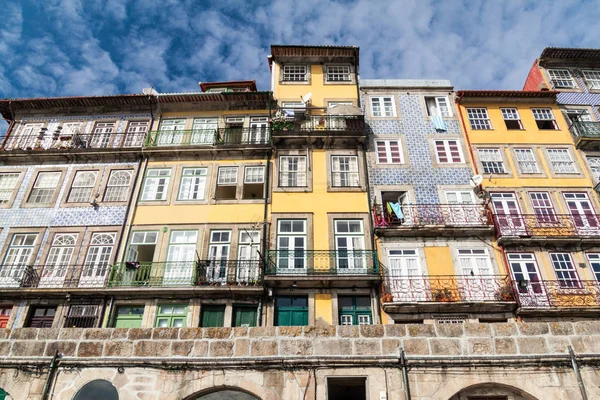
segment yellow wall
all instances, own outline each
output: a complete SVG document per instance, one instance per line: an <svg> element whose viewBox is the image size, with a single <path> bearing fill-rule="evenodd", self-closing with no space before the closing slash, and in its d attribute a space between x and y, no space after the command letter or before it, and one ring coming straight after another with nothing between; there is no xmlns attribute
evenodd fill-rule
<svg viewBox="0 0 600 400"><path fill-rule="evenodd" d="M424 250L427 268L427 274L432 276L435 275L455 275L455 271L450 248L448 246L440 247L431 247L425 246Z"/></svg>
<svg viewBox="0 0 600 400"><path fill-rule="evenodd" d="M333 308L331 294L323 294L315 293L315 323L317 326L328 325L333 325L332 314L332 310Z"/></svg>
<svg viewBox="0 0 600 400"><path fill-rule="evenodd" d="M324 78L323 65L319 64L310 65L311 77L310 82L305 84L293 83L280 83L279 80L281 68L279 64L275 63L273 64L275 80L274 95L278 102L287 101L301 101L301 96L305 96L308 92L312 92L311 104L315 107L327 107L326 101L339 99L342 100L352 100L356 101L358 96L356 83L336 84L324 84Z"/></svg>

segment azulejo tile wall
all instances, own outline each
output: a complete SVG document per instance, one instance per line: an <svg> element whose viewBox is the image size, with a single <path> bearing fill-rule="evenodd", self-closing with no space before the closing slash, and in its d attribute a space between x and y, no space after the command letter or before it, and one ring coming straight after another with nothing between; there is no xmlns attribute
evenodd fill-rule
<svg viewBox="0 0 600 400"><path fill-rule="evenodd" d="M368 161L369 177L372 190L371 196L374 198L373 186L413 185L415 197L417 204L435 204L444 203L446 199L440 199L438 192L439 186L460 186L469 185L473 172L468 155L465 152L464 139L455 110L453 119L446 119L447 131L437 131L421 105L424 93L406 95L406 91L398 92L394 95L394 101L399 104L399 116L384 120L371 118L367 113L366 122L368 132L370 136ZM402 136L405 140L408 155L409 167L405 168L387 168L383 165L377 164L374 143L377 138L386 139L394 139ZM465 163L460 166L444 167L434 165L435 156L432 152L429 138L434 137L445 136L460 140ZM362 102L369 101L363 94Z"/></svg>

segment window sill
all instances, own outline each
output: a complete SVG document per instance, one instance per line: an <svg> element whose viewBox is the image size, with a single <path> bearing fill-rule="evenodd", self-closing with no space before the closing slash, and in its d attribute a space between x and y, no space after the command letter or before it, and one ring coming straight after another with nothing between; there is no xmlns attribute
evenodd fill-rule
<svg viewBox="0 0 600 400"><path fill-rule="evenodd" d="M350 186L338 187L328 186L327 191L330 192L366 192L365 188L361 186Z"/></svg>
<svg viewBox="0 0 600 400"><path fill-rule="evenodd" d="M293 186L287 187L289 186L277 186L273 188L273 192L286 192L305 193L312 192L312 187L307 186L305 187Z"/></svg>

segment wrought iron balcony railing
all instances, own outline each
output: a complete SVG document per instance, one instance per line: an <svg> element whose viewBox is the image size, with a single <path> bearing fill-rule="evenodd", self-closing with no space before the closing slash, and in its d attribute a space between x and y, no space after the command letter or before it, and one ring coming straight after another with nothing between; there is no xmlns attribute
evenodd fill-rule
<svg viewBox="0 0 600 400"><path fill-rule="evenodd" d="M273 131L277 133L294 132L334 131L343 132L360 132L365 130L364 116L360 115L302 115L298 116L294 116L273 121Z"/></svg>
<svg viewBox="0 0 600 400"><path fill-rule="evenodd" d="M394 276L394 270L388 270L388 275L384 277L382 296L382 302L387 303L396 302L403 303L434 302L461 303L470 302L514 302L515 298L512 284L508 276L490 275L468 276L450 275L428 276Z"/></svg>
<svg viewBox="0 0 600 400"><path fill-rule="evenodd" d="M600 139L600 122L586 121L576 121L571 124L570 130L573 135L578 138Z"/></svg>
<svg viewBox="0 0 600 400"><path fill-rule="evenodd" d="M154 131L150 132L145 145L149 147L176 146L204 146L227 145L263 145L270 144L270 129L266 127L251 128L229 128L207 129L179 130L175 131L165 130Z"/></svg>
<svg viewBox="0 0 600 400"><path fill-rule="evenodd" d="M57 264L47 264L45 265L4 265L0 266L0 287L5 288L92 288L105 286L110 266L106 264L71 265Z"/></svg>
<svg viewBox="0 0 600 400"><path fill-rule="evenodd" d="M492 225L488 210L483 205L477 204L430 204L402 205L399 212L395 211L387 205L373 205L373 214L375 226L379 228L416 227L426 226L465 227L488 226Z"/></svg>
<svg viewBox="0 0 600 400"><path fill-rule="evenodd" d="M339 276L354 276L379 275L379 265L377 252L369 250L339 250L335 251L323 250L272 250L267 252L267 267L265 273L267 275L319 275L324 276L328 275Z"/></svg>
<svg viewBox="0 0 600 400"><path fill-rule="evenodd" d="M595 308L600 307L600 282L595 280L593 281L582 281L575 279L564 279L560 280L513 281L514 291L517 295L518 304L522 308Z"/></svg>
<svg viewBox="0 0 600 400"><path fill-rule="evenodd" d="M59 150L82 149L138 148L141 148L146 137L146 133L84 133L64 134L42 133L38 135L28 135L24 136L18 135L9 137L2 148L4 151L13 150Z"/></svg>
<svg viewBox="0 0 600 400"><path fill-rule="evenodd" d="M108 284L111 287L160 287L183 286L226 285L249 286L259 286L262 281L261 261L257 260L201 260L185 262L143 262L139 263L129 262L114 263L112 267Z"/></svg>
<svg viewBox="0 0 600 400"><path fill-rule="evenodd" d="M585 214L575 215L565 214L543 215L522 214L518 215L494 215L493 217L498 237L544 237L567 238L586 236L600 236L600 218L594 214Z"/></svg>

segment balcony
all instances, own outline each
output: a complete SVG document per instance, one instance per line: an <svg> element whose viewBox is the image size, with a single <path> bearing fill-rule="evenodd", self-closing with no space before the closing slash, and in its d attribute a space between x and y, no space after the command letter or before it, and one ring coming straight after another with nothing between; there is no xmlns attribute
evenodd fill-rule
<svg viewBox="0 0 600 400"><path fill-rule="evenodd" d="M517 311L518 315L537 314L542 314L564 316L567 312L569 316L574 316L597 315L600 310L600 281L590 281L568 280L526 281L520 280L513 283L519 307Z"/></svg>
<svg viewBox="0 0 600 400"><path fill-rule="evenodd" d="M389 314L404 315L401 319L406 319L409 314L415 315L419 313L445 313L449 312L478 313L503 313L512 311L516 307L514 291L511 280L506 276L496 275L465 276L455 275L403 276L388 275L384 279L382 294L383 309Z"/></svg>
<svg viewBox="0 0 600 400"><path fill-rule="evenodd" d="M257 260L201 260L188 262L125 262L112 264L108 286L115 288L133 287L140 288L181 287L202 286L217 286L260 287L262 283L261 261Z"/></svg>
<svg viewBox="0 0 600 400"><path fill-rule="evenodd" d="M597 241L600 236L600 219L596 214L576 215L565 214L543 215L519 214L521 215L494 215L493 217L498 239L500 243L508 243L541 242L548 243L549 241L562 242Z"/></svg>
<svg viewBox="0 0 600 400"><path fill-rule="evenodd" d="M578 149L587 150L596 149L600 148L600 122L584 121L574 121L570 127L570 131L574 137L576 146Z"/></svg>
<svg viewBox="0 0 600 400"><path fill-rule="evenodd" d="M270 144L270 129L266 127L251 128L229 128L207 129L184 130L170 131L162 130L150 132L146 141L145 146L150 147L200 146L229 146L252 145L258 145L262 146Z"/></svg>
<svg viewBox="0 0 600 400"><path fill-rule="evenodd" d="M65 135L58 133L50 134L42 131L37 135L19 136L9 137L2 148L3 151L12 151L16 150L31 151L73 151L77 150L86 151L92 151L95 149L103 149L128 148L132 149L141 148L146 137L146 133L77 133Z"/></svg>
<svg viewBox="0 0 600 400"><path fill-rule="evenodd" d="M417 205L402 205L400 214L398 214L386 206L378 205L373 205L373 216L375 227L375 233L379 236L446 236L473 235L481 233L491 233L493 227L489 212L485 206L478 204L419 204Z"/></svg>
<svg viewBox="0 0 600 400"><path fill-rule="evenodd" d="M313 145L319 147L325 144L330 145L355 145L359 143L364 143L366 139L364 116L360 115L308 115L303 112L297 112L290 117L282 117L273 121L273 141L275 145L287 143L292 144Z"/></svg>
<svg viewBox="0 0 600 400"><path fill-rule="evenodd" d="M368 250L340 250L336 251L322 250L272 250L267 252L267 266L264 279L270 281L270 284L287 284L292 281L298 286L310 287L317 281L325 281L339 285L347 285L351 286L366 285L380 280L379 269L379 263L376 251Z"/></svg>
<svg viewBox="0 0 600 400"><path fill-rule="evenodd" d="M109 269L109 265L35 265L31 266L19 265L6 265L0 266L0 287L4 289L33 288L46 289L50 290L54 289L71 288L101 288L105 286Z"/></svg>

